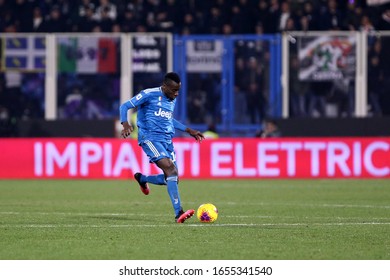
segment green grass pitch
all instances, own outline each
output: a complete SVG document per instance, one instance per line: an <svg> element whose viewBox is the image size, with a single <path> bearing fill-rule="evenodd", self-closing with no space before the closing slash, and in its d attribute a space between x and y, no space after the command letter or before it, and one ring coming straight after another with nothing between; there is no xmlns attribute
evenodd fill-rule
<svg viewBox="0 0 390 280"><path fill-rule="evenodd" d="M202 224L194 217L182 224L175 224L172 209L165 187L150 185L152 193L148 196L143 195L134 181L114 180L0 180L0 260L38 259L77 260L83 259L94 260L144 260L156 259L173 260L177 259L192 260L214 259L261 260L328 260L358 260L390 260L390 180L181 180L180 185L181 198L184 208L197 208L201 203L211 202L219 208L219 219L213 224Z"/></svg>

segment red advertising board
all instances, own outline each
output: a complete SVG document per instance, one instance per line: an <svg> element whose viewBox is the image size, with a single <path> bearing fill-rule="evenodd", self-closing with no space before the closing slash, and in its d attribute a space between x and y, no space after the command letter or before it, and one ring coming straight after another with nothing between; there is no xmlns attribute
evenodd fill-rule
<svg viewBox="0 0 390 280"><path fill-rule="evenodd" d="M181 178L346 178L390 178L390 138L291 138L269 139L247 138L225 138L214 140L206 140L199 144L191 138L178 138L174 140L178 167ZM35 139L0 139L0 178L22 179L59 178L88 178L92 179L109 178L125 179L131 177L133 173L138 172L153 174L160 173L159 169L150 163L135 140L128 140L104 138L37 138Z"/></svg>

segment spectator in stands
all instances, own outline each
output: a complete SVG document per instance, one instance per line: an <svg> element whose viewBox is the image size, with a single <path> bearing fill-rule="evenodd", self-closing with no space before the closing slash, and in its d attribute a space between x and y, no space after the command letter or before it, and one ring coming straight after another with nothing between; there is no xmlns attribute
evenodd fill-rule
<svg viewBox="0 0 390 280"><path fill-rule="evenodd" d="M112 25L112 29L111 32L114 33L120 33L122 32L121 25L117 23L115 23Z"/></svg>
<svg viewBox="0 0 390 280"><path fill-rule="evenodd" d="M157 32L157 28L158 29L156 16L159 9L158 4L157 6L158 2L156 1L150 1L149 7L145 10L147 10L146 19L145 21L148 32Z"/></svg>
<svg viewBox="0 0 390 280"><path fill-rule="evenodd" d="M234 119L236 123L243 123L247 122L247 118L250 119L246 115L247 111L246 96L246 88L247 86L245 80L246 72L245 59L237 53L236 57L235 68L235 75L234 98L234 111L235 117Z"/></svg>
<svg viewBox="0 0 390 280"><path fill-rule="evenodd" d="M207 130L203 132L203 134L206 140L207 139L218 139L219 137L219 135L218 135L216 127L214 123L210 123L208 126Z"/></svg>
<svg viewBox="0 0 390 280"><path fill-rule="evenodd" d="M101 15L100 16L99 25L101 29L102 32L111 32L112 30L112 26L113 26L115 22L110 15L110 8L107 6L104 7L104 8L100 10Z"/></svg>
<svg viewBox="0 0 390 280"><path fill-rule="evenodd" d="M239 0L239 2L235 5L233 5L231 9L232 11L231 23L232 29L233 34L249 34L254 32L254 28L252 27L256 24L252 18L252 13L251 8L247 0Z"/></svg>
<svg viewBox="0 0 390 280"><path fill-rule="evenodd" d="M123 32L136 32L137 28L137 27L139 24L135 15L134 9L134 5L128 5L125 10L124 15L125 16L120 19L120 24Z"/></svg>
<svg viewBox="0 0 390 280"><path fill-rule="evenodd" d="M147 13L147 9L144 4L144 0L133 0L132 2L128 3L126 8L132 10L135 18L140 24L146 28L146 21Z"/></svg>
<svg viewBox="0 0 390 280"><path fill-rule="evenodd" d="M188 105L188 117L190 121L190 123L195 124L200 124L204 122L204 119L207 112L205 106L207 97L207 93L201 88L201 83L200 81L197 83L195 83L195 87L191 87L194 89L188 91L187 103Z"/></svg>
<svg viewBox="0 0 390 280"><path fill-rule="evenodd" d="M16 22L14 14L15 13L13 5L8 2L4 3L0 3L0 16L1 14L0 21L2 30L0 31L5 32L19 32Z"/></svg>
<svg viewBox="0 0 390 280"><path fill-rule="evenodd" d="M315 12L313 6L312 2L308 1L304 3L303 10L303 14L300 21L301 21L301 28L303 31L307 31L318 30L318 20L319 16L317 12Z"/></svg>
<svg viewBox="0 0 390 280"><path fill-rule="evenodd" d="M0 18L4 17L6 11L10 10L11 9L10 5L10 1L2 0L0 0Z"/></svg>
<svg viewBox="0 0 390 280"><path fill-rule="evenodd" d="M29 73L27 80L25 75L22 79L22 85L21 89L22 95L22 104L23 112L21 118L24 119L35 119L44 117L44 88L40 85L44 85L44 76L40 73Z"/></svg>
<svg viewBox="0 0 390 280"><path fill-rule="evenodd" d="M117 9L116 5L110 2L110 0L100 0L100 4L97 8L95 12L95 16L94 16L97 21L101 21L103 15L107 14L107 17L111 19L112 21L116 21L117 19Z"/></svg>
<svg viewBox="0 0 390 280"><path fill-rule="evenodd" d="M75 86L74 86L69 94L66 98L65 101L65 105L61 111L60 109L60 118L62 117L65 119L81 119L83 116L83 104L84 100L83 95L79 87Z"/></svg>
<svg viewBox="0 0 390 280"><path fill-rule="evenodd" d="M249 84L247 95L247 107L250 119L250 122L253 124L260 122L264 119L265 115L265 101L260 87L259 89L259 83L253 82Z"/></svg>
<svg viewBox="0 0 390 280"><path fill-rule="evenodd" d="M14 13L14 18L17 28L19 32L31 32L32 30L32 25L31 25L33 14L33 9L32 2L24 0L15 0L14 5L12 9L17 12Z"/></svg>
<svg viewBox="0 0 390 280"><path fill-rule="evenodd" d="M353 31L358 30L361 20L363 10L361 6L356 4L354 1L349 1L347 8L344 22L344 26L349 30Z"/></svg>
<svg viewBox="0 0 390 280"><path fill-rule="evenodd" d="M297 27L295 21L293 17L289 17L286 22L286 24L284 30L281 31L293 31L297 30Z"/></svg>
<svg viewBox="0 0 390 280"><path fill-rule="evenodd" d="M44 32L45 21L42 14L41 9L40 7L35 7L33 11L32 25L32 32L38 33L43 32Z"/></svg>
<svg viewBox="0 0 390 280"><path fill-rule="evenodd" d="M213 6L210 10L210 13L208 17L207 15L207 21L206 28L205 32L211 34L220 34L222 33L223 19L221 12L221 11L217 6Z"/></svg>
<svg viewBox="0 0 390 280"><path fill-rule="evenodd" d="M82 6L82 12L79 14L82 14L77 25L77 31L80 32L92 32L95 26L99 25L99 24L94 18L94 12L95 14L94 8L94 4L90 3L86 6Z"/></svg>
<svg viewBox="0 0 390 280"><path fill-rule="evenodd" d="M7 117L8 115L8 108L6 106L5 86L5 80L4 73L0 73L0 105L4 108L1 114L2 114L2 118L1 116L0 119L5 119L4 115L6 110ZM0 6L1 8L1 4L0 2ZM1 0L0 1L1 3Z"/></svg>
<svg viewBox="0 0 390 280"><path fill-rule="evenodd" d="M230 22L232 14L231 15L232 11L231 12L232 1L230 0L215 0L214 7L218 8L221 11L223 22L226 23Z"/></svg>
<svg viewBox="0 0 390 280"><path fill-rule="evenodd" d="M90 10L95 11L96 6L95 5L91 0L81 0L81 3L78 8L78 16L81 18L87 15L87 10Z"/></svg>
<svg viewBox="0 0 390 280"><path fill-rule="evenodd" d="M373 35L372 34L373 31L374 33L375 29L370 19L367 15L363 15L361 19L361 24L359 28L360 31L363 31L369 33L369 35ZM371 36L368 36L368 46L372 46L373 45L375 41L375 37Z"/></svg>
<svg viewBox="0 0 390 280"><path fill-rule="evenodd" d="M375 116L381 115L380 97L383 90L383 77L380 65L379 56L377 55L370 55L368 61L368 69L367 73L368 75L367 79L368 85L367 89L368 91L368 103L370 106L369 111Z"/></svg>
<svg viewBox="0 0 390 280"><path fill-rule="evenodd" d="M195 22L194 23L194 18L192 14L190 13L186 13L184 16L184 21L181 33L184 34L190 35L191 34L198 34L198 30L199 31Z"/></svg>
<svg viewBox="0 0 390 280"><path fill-rule="evenodd" d="M158 23L158 28L160 32L169 32L178 33L179 30L178 25L182 24L179 21L179 17L182 13L179 4L177 0L166 0L162 2L161 9L157 12L156 19Z"/></svg>
<svg viewBox="0 0 390 280"><path fill-rule="evenodd" d="M246 92L247 96L246 100L249 117L252 124L258 123L262 121L266 115L266 101L264 97L263 78L264 80L262 67L258 60L258 58L254 57L250 57L247 63L246 80L247 87Z"/></svg>
<svg viewBox="0 0 390 280"><path fill-rule="evenodd" d="M287 23L290 18L291 20L292 15L290 11L290 6L288 2L286 1L285 1L281 3L281 8L279 17L278 22L278 30L281 31L289 30L289 28L287 28ZM290 27L291 29L291 26Z"/></svg>
<svg viewBox="0 0 390 280"><path fill-rule="evenodd" d="M279 30L280 9L279 1L277 0L271 0L268 11L267 22L263 22L265 31L265 33L277 33Z"/></svg>
<svg viewBox="0 0 390 280"><path fill-rule="evenodd" d="M383 61L381 61L382 54L383 52L382 43L380 38L376 38L376 40L373 46L369 51L368 56L367 82L368 102L370 106L370 113L374 115L378 115L382 114L381 101L384 90L384 80Z"/></svg>
<svg viewBox="0 0 390 280"><path fill-rule="evenodd" d="M67 25L69 25L75 11L75 4L70 2L74 2L71 0L56 0L54 3L59 6L60 12L65 21Z"/></svg>
<svg viewBox="0 0 390 280"><path fill-rule="evenodd" d="M269 16L268 11L268 1L264 0L260 0L257 4L253 11L254 15L254 19L255 18L257 22L256 25L261 25L263 29L263 33L269 33L268 30L268 25L269 21L268 16Z"/></svg>
<svg viewBox="0 0 390 280"><path fill-rule="evenodd" d="M384 37L381 37L381 45L382 43L380 58L380 64L382 69L383 77L383 90L381 98L382 112L385 115L389 115L390 117L390 66L389 68L390 62L390 55L388 50L390 49L390 37L386 36L382 36Z"/></svg>
<svg viewBox="0 0 390 280"><path fill-rule="evenodd" d="M330 93L332 89L332 82L324 81L315 81L317 82L312 82L310 85L310 89L308 98L309 98L308 110L309 116L314 117L324 117L326 114L326 106L327 98Z"/></svg>
<svg viewBox="0 0 390 280"><path fill-rule="evenodd" d="M257 132L256 133L255 137L266 138L270 138L281 137L282 135L281 131L278 126L275 120L270 119L266 119L263 123L263 129Z"/></svg>
<svg viewBox="0 0 390 280"><path fill-rule="evenodd" d="M363 15L361 19L359 30L364 31L368 33L375 31L375 29L368 15Z"/></svg>
<svg viewBox="0 0 390 280"><path fill-rule="evenodd" d="M44 28L44 32L50 33L61 32L66 32L66 24L64 20L62 19L60 9L58 6L53 6L50 12L49 18L45 21Z"/></svg>
<svg viewBox="0 0 390 280"><path fill-rule="evenodd" d="M303 117L307 116L307 94L309 90L309 85L307 82L299 81L298 75L299 69L299 61L297 56L292 56L290 62L290 68L289 73L290 77L289 80L289 112L290 116L295 117Z"/></svg>
<svg viewBox="0 0 390 280"><path fill-rule="evenodd" d="M5 85L4 74L0 72L0 137L15 137L17 134L16 129L14 123L15 119L14 116L11 116L10 109L9 105L11 105L6 92Z"/></svg>
<svg viewBox="0 0 390 280"><path fill-rule="evenodd" d="M342 14L340 10L338 9L336 0L328 0L328 4L326 9L320 14L320 18L319 27L321 30L341 30L343 21Z"/></svg>
<svg viewBox="0 0 390 280"><path fill-rule="evenodd" d="M8 108L8 111L11 118L20 118L22 115L24 106L23 102L23 98L21 89L22 83L22 73L14 71L9 71L5 73L5 82L4 99L6 108Z"/></svg>
<svg viewBox="0 0 390 280"><path fill-rule="evenodd" d="M301 30L306 32L310 30L309 27L310 29L310 23L308 17L304 16L303 16L299 18L300 22L299 20L300 27L300 31Z"/></svg>
<svg viewBox="0 0 390 280"><path fill-rule="evenodd" d="M92 30L92 33L101 33L102 31L101 27L98 23L98 25L94 26Z"/></svg>
<svg viewBox="0 0 390 280"><path fill-rule="evenodd" d="M389 7L382 13L380 19L378 23L378 30L390 30L390 7Z"/></svg>
<svg viewBox="0 0 390 280"><path fill-rule="evenodd" d="M222 34L225 35L232 35L232 26L230 24L226 23L224 25L223 23L222 30Z"/></svg>

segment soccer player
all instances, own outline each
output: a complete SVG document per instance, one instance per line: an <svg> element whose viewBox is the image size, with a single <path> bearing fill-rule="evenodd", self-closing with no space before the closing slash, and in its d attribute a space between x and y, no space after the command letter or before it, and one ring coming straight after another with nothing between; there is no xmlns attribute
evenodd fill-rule
<svg viewBox="0 0 390 280"><path fill-rule="evenodd" d="M175 219L177 223L182 223L193 215L195 211L191 209L184 212L181 203L178 187L178 173L174 149L172 139L176 129L186 132L200 142L204 139L204 135L200 132L186 126L173 118L173 114L176 101L181 85L180 76L176 73L170 72L165 75L162 86L158 87L145 89L120 106L120 120L123 127L121 135L124 138L128 137L134 129L127 119L127 113L129 109L137 107L138 109L137 121L138 131L138 143L149 158L150 162L156 164L163 172L163 174L148 176L138 173L134 173L134 178L138 183L142 192L147 196L150 191L148 183L159 185L167 185L167 189L175 214Z"/></svg>

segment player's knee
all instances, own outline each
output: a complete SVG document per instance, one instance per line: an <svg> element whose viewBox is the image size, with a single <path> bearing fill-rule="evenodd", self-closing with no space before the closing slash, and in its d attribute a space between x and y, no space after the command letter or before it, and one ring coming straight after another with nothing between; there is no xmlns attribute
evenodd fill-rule
<svg viewBox="0 0 390 280"><path fill-rule="evenodd" d="M166 177L174 176L178 176L178 171L176 166L170 159L165 158L161 160L156 164L163 170L163 171Z"/></svg>
<svg viewBox="0 0 390 280"><path fill-rule="evenodd" d="M178 176L178 171L175 164L171 161L170 161L165 171L167 177L172 176Z"/></svg>

